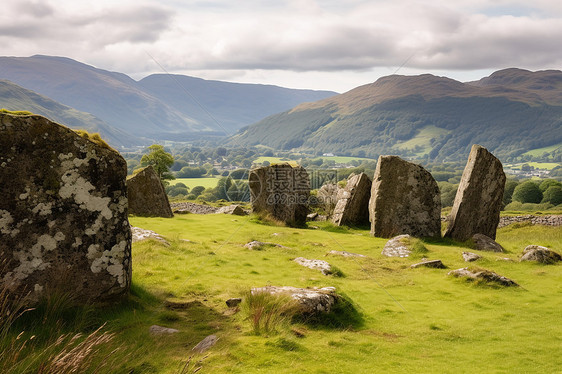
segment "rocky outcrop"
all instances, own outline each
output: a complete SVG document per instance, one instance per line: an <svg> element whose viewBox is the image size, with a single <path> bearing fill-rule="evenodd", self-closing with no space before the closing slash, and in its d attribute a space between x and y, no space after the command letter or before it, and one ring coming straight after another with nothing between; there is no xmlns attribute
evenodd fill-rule
<svg viewBox="0 0 562 374"><path fill-rule="evenodd" d="M503 247L498 243L485 235L481 234L475 234L471 237L474 244L474 249L478 250L496 252L504 252Z"/></svg>
<svg viewBox="0 0 562 374"><path fill-rule="evenodd" d="M0 270L0 284L19 296L29 294L30 303L51 291L68 293L78 302L111 300L127 294L131 279L131 233L129 224L126 182L127 168L125 160L114 150L81 137L71 130L40 116L16 116L0 113L0 260L4 265Z"/></svg>
<svg viewBox="0 0 562 374"><path fill-rule="evenodd" d="M290 225L304 225L308 212L308 202L310 195L310 183L308 174L304 168L299 166L293 167L288 164L278 164L265 167L257 168L250 171L249 181L252 209L253 213L262 213L270 215L272 218L283 222Z"/></svg>
<svg viewBox="0 0 562 374"><path fill-rule="evenodd" d="M514 286L519 286L516 282L510 279L500 275L496 273L486 269L476 268L470 268L466 267L448 272L448 275L458 277L465 278L472 281L477 281L484 282L507 287Z"/></svg>
<svg viewBox="0 0 562 374"><path fill-rule="evenodd" d="M255 288L250 289L252 294L261 293L267 293L273 295L288 295L298 302L302 314L308 314L310 315L322 313L329 313L339 299L339 298L334 287L314 288L298 288L287 286L278 287L274 286L265 286L267 287Z"/></svg>
<svg viewBox="0 0 562 374"><path fill-rule="evenodd" d="M151 166L147 166L132 176L127 178L127 184L129 204L129 214L138 216L171 218L173 215L168 199L167 195L161 182L159 177Z"/></svg>
<svg viewBox="0 0 562 374"><path fill-rule="evenodd" d="M369 223L369 201L371 193L372 180L364 173L359 174L350 176L347 181L345 188L339 190L337 194L337 202L334 209L332 220L334 224L339 226L344 225L361 225Z"/></svg>
<svg viewBox="0 0 562 374"><path fill-rule="evenodd" d="M524 249L523 254L520 261L533 261L545 264L553 264L562 261L562 257L558 252L553 251L546 247L535 245L529 245Z"/></svg>
<svg viewBox="0 0 562 374"><path fill-rule="evenodd" d="M437 184L429 172L420 166L403 160L396 156L380 156L377 165L373 181L369 208L371 224L371 235L388 238L398 235L407 234L417 237L440 237L441 224L440 217L441 207L440 192Z"/></svg>
<svg viewBox="0 0 562 374"><path fill-rule="evenodd" d="M410 235L404 234L405 235L400 235L388 240L384 247L383 246L382 254L388 257L407 257L411 254L413 249L411 244L411 240L413 239Z"/></svg>
<svg viewBox="0 0 562 374"><path fill-rule="evenodd" d="M492 239L496 238L496 231L499 221L505 182L506 179L501 162L483 147L477 145L473 145L457 191L452 210L449 216L445 236L461 241L469 240L476 233L485 235Z"/></svg>
<svg viewBox="0 0 562 374"><path fill-rule="evenodd" d="M303 257L298 257L294 259L294 263L295 262L300 265L314 270L319 270L322 274L327 275L333 274L332 273L332 269L331 265L327 262L323 260L309 259L307 259Z"/></svg>

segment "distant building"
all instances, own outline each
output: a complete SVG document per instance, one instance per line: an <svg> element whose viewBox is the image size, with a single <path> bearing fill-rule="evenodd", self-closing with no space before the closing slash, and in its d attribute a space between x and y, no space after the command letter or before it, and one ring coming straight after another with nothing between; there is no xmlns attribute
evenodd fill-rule
<svg viewBox="0 0 562 374"><path fill-rule="evenodd" d="M323 153L323 156L326 157L334 157L336 156L332 153Z"/></svg>

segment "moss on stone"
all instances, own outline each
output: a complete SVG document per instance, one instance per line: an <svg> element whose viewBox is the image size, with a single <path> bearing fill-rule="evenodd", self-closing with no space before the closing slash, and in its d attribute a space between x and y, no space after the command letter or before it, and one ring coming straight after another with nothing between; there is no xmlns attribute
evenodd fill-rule
<svg viewBox="0 0 562 374"><path fill-rule="evenodd" d="M0 113L4 113L14 115L21 116L25 116L34 115L34 114L28 111L12 111L2 108L0 109Z"/></svg>
<svg viewBox="0 0 562 374"><path fill-rule="evenodd" d="M112 147L109 146L107 142L104 141L101 137L99 133L94 133L90 134L85 130L72 130L76 133L81 137L90 141L102 147L110 150L115 151Z"/></svg>

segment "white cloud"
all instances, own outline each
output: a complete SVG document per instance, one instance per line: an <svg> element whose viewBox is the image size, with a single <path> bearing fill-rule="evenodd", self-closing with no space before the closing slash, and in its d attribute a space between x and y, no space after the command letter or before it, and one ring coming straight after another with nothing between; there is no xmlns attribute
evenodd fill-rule
<svg viewBox="0 0 562 374"><path fill-rule="evenodd" d="M231 79L265 76L268 82L283 85L283 81L272 81L273 76L287 79L292 73L295 81L306 82L305 73L318 80L314 87L330 88L329 77L338 82L373 75L383 71L392 71L407 61L406 67L412 71L442 72L491 70L512 66L534 69L558 68L562 62L559 44L562 37L562 2L542 0L532 2L497 0L418 1L398 0L318 0L254 1L234 2L225 0L207 1L151 1L140 3L130 0L115 5L111 0L100 0L93 3L82 1L5 0L0 18L0 39L5 55L49 54L66 56L107 69L119 70L137 77L141 74L162 71L149 55L170 72L206 72L206 77L230 75ZM352 88L341 83L332 89Z"/></svg>

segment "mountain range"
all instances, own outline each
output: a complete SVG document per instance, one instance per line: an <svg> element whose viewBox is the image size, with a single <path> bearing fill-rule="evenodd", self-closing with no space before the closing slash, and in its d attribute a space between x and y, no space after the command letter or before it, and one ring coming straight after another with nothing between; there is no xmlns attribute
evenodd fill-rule
<svg viewBox="0 0 562 374"><path fill-rule="evenodd" d="M503 159L516 157L529 150L558 144L562 145L562 71L550 70L534 72L513 68L498 71L477 81L464 83L452 79L426 74L415 76L392 75L380 78L376 82L358 87L348 92L315 102L301 104L290 110L270 116L250 126L243 128L229 142L240 145L262 145L277 149L346 155L376 157L382 154L394 154L437 161L465 159L472 144L477 143L483 145Z"/></svg>
<svg viewBox="0 0 562 374"><path fill-rule="evenodd" d="M242 127L253 123L269 115L286 110L306 101L316 101L336 94L335 92L291 89L274 86L213 81L179 75L155 74L138 81L124 74L100 69L63 57L37 55L30 57L0 57L0 76L4 89L0 98L0 107L12 110L31 110L74 128L79 127L98 131L114 146L141 145L163 140L186 141L209 135L226 136ZM41 108L46 100L51 100L46 108ZM65 112L67 117L53 114ZM66 119L72 111L73 119ZM57 111L49 110L57 106Z"/></svg>

